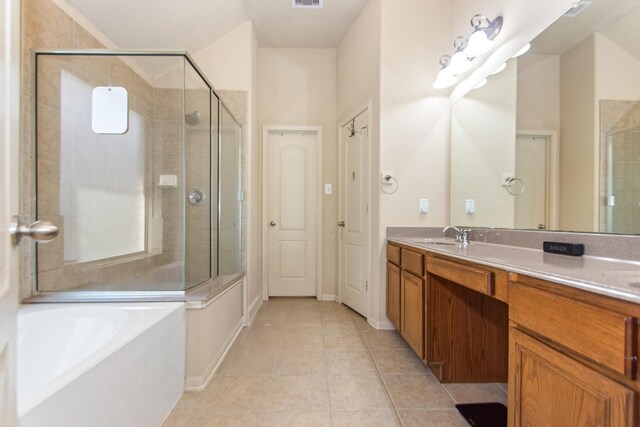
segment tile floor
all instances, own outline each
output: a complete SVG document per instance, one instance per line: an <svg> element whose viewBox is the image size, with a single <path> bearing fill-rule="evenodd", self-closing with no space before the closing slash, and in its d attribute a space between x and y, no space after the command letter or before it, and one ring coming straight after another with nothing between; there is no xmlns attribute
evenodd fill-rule
<svg viewBox="0 0 640 427"><path fill-rule="evenodd" d="M320 302L310 299L272 299L262 305L251 327L242 331L206 390L199 392L186 392L164 424L170 426L420 426L469 427L454 407L455 403L498 401L507 404L506 384L440 384L408 347L396 331L379 331L371 327L362 316L335 302Z"/></svg>

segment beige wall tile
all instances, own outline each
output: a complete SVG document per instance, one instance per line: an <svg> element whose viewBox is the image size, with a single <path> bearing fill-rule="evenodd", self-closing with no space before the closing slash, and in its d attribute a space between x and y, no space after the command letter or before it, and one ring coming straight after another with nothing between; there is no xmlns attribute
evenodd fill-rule
<svg viewBox="0 0 640 427"><path fill-rule="evenodd" d="M42 272L38 274L38 291L43 292L53 292L68 289L74 287L74 277L73 279L74 272L73 267L69 266L58 269Z"/></svg>
<svg viewBox="0 0 640 427"><path fill-rule="evenodd" d="M23 11L22 15L24 20L23 32L25 36L32 40L38 48L74 48L73 33L74 24L73 20L50 0L24 0L22 3Z"/></svg>

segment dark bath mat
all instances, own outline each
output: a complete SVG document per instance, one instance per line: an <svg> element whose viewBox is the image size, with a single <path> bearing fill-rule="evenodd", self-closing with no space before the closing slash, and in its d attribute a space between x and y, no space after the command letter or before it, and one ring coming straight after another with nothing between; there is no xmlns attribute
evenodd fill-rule
<svg viewBox="0 0 640 427"><path fill-rule="evenodd" d="M474 403L470 404L457 404L456 408L471 426L478 427L507 427L507 407L499 403Z"/></svg>

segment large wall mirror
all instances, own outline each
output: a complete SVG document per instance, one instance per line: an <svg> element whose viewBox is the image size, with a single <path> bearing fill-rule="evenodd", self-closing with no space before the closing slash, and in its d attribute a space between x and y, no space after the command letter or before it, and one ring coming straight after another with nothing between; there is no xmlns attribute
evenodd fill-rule
<svg viewBox="0 0 640 427"><path fill-rule="evenodd" d="M531 50L526 54L510 60L504 70L489 77L486 85L473 90L452 106L450 219L452 224L472 226L633 234L640 234L640 24L640 2L636 0L596 0L562 17L531 42Z"/></svg>

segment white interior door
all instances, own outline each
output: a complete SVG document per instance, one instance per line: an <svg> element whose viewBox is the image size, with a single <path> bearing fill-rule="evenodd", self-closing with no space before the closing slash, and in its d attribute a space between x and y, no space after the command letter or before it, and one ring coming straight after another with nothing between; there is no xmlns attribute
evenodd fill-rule
<svg viewBox="0 0 640 427"><path fill-rule="evenodd" d="M13 220L12 216L17 213L18 187L19 92L19 28L20 2L15 0L1 0L0 13L0 85L0 238L0 426L16 426L16 356L17 276L17 254L11 242L9 227Z"/></svg>
<svg viewBox="0 0 640 427"><path fill-rule="evenodd" d="M368 196L369 180L368 152L369 148L368 110L355 117L353 121L342 127L341 131L340 162L340 220L338 224L341 228L340 261L340 292L341 302L365 316L367 315L368 266L369 216Z"/></svg>
<svg viewBox="0 0 640 427"><path fill-rule="evenodd" d="M547 203L547 138L536 136L517 136L516 143L516 176L521 179L525 186L523 193L515 197L515 228L530 229L544 229L548 227L546 219Z"/></svg>
<svg viewBox="0 0 640 427"><path fill-rule="evenodd" d="M317 132L268 132L267 137L268 154L267 189L267 198L268 258L268 284L269 296L317 296L317 238L318 223L317 219L319 187L318 166L318 143L319 136Z"/></svg>

